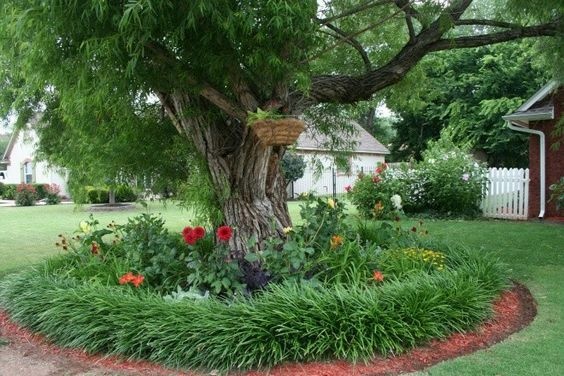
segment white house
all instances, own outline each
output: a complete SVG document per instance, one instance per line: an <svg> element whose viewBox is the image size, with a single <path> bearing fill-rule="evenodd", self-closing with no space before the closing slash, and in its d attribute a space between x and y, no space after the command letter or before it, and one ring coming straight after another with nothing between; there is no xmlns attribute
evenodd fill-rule
<svg viewBox="0 0 564 376"><path fill-rule="evenodd" d="M36 117L25 130L16 130L12 135L0 163L0 182L7 184L19 184L23 183L38 184L58 184L61 190L60 195L65 196L69 196L67 182L66 173L63 169L50 166L45 162L37 160L36 155L36 145L38 142L38 136L32 125L37 121Z"/></svg>
<svg viewBox="0 0 564 376"><path fill-rule="evenodd" d="M296 153L303 156L307 164L306 170L303 177L295 182L289 188L289 196L294 197L302 193L312 191L322 195L330 195L334 193L344 193L346 186L353 185L359 172L369 172L374 170L379 163L384 163L386 155L390 153L388 149L357 123L353 123L355 129L355 133L352 137L356 145L355 149L351 151L348 169L344 171L337 168L332 153L325 145L327 141L326 137L315 135L308 129L301 134L297 141L296 148ZM322 163L322 171L313 167L316 161Z"/></svg>

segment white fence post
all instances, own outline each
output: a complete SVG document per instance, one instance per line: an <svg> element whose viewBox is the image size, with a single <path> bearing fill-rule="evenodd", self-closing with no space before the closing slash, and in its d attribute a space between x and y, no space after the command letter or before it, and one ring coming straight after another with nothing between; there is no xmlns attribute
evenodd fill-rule
<svg viewBox="0 0 564 376"><path fill-rule="evenodd" d="M486 192L485 196L482 202L483 215L487 217L511 219L519 219L523 220L527 219L528 215L529 177L529 169L506 169L490 168L486 175L487 179Z"/></svg>

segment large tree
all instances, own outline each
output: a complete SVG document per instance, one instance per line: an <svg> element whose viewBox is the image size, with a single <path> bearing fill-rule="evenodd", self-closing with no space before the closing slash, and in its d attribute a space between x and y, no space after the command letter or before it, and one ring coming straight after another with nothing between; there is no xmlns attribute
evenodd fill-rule
<svg viewBox="0 0 564 376"><path fill-rule="evenodd" d="M427 141L446 136L458 145L485 152L489 165L499 167L523 167L528 163L526 142L528 138L522 134L507 129L501 117L509 112L514 110L549 80L552 69L529 41L520 41L470 49L446 51L426 57L420 65L423 75L420 79L423 85L407 93L400 93L386 102L402 119L394 124L397 132L392 145L392 152L397 160L404 160L410 157L421 160L421 154L426 148Z"/></svg>
<svg viewBox="0 0 564 376"><path fill-rule="evenodd" d="M207 169L224 222L238 229L231 245L234 251L246 251L248 238L254 234L259 240L273 235L283 236L282 228L291 225L285 199L285 184L278 165L285 148L261 145L247 123L247 112L262 108L288 115L299 115L312 107L326 103L353 103L370 99L376 93L397 83L427 54L447 49L476 47L520 38L557 35L562 9L560 0L539 1L503 0L487 3L496 6L487 18L465 18L473 0L438 1L382 0L285 1L281 0L89 0L4 0L0 6L0 33L3 37L0 70L7 73L0 82L8 91L0 97L3 103L12 102L22 115L36 108L46 95L56 95L61 118L72 126L86 115L102 118L116 109L114 100L128 92L130 99L155 94L176 128L207 163ZM96 112L86 113L85 103L96 104ZM513 18L505 11L508 2L515 10ZM534 13L521 8L526 4Z"/></svg>

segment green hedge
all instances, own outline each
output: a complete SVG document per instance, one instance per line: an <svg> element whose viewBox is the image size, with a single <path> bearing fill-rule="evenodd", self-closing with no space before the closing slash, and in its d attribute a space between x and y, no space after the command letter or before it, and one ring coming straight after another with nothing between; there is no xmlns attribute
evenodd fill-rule
<svg viewBox="0 0 564 376"><path fill-rule="evenodd" d="M0 198L7 200L16 200L16 193L18 184L6 184L0 183ZM31 184L34 188L36 192L36 199L39 200L43 199L47 197L47 193L45 189L44 184Z"/></svg>
<svg viewBox="0 0 564 376"><path fill-rule="evenodd" d="M274 285L267 291L254 297L225 301L215 299L172 301L165 300L147 289L136 290L128 286L107 286L99 282L81 281L65 276L64 271L57 275L47 265L7 277L0 285L0 305L7 310L13 319L63 346L82 348L90 352L100 352L156 361L168 366L228 370L268 367L286 361L306 361L328 359L368 360L376 353L396 354L432 339L472 329L491 315L491 302L508 286L507 271L498 261L480 253L456 252L448 255L450 267L441 272L416 274L402 281L393 280L376 287L354 287L343 285L324 288L301 284Z"/></svg>
<svg viewBox="0 0 564 376"><path fill-rule="evenodd" d="M86 189L89 202L93 204L108 203L109 201L109 188L87 187ZM126 202L133 202L137 200L137 195L132 187L125 185L118 185L115 190L115 198L117 203Z"/></svg>

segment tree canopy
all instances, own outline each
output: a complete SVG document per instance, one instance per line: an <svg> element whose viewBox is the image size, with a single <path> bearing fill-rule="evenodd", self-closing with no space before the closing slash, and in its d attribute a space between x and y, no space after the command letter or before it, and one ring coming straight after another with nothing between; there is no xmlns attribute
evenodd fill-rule
<svg viewBox="0 0 564 376"><path fill-rule="evenodd" d="M246 238L256 234L259 240L275 234L283 236L282 228L290 224L285 198L285 183L278 166L286 148L260 144L247 122L247 112L260 108L288 115L298 115L318 105L351 104L371 99L379 92L399 82L428 54L444 50L475 47L528 37L560 35L563 4L558 0L425 0L329 0L319 3L315 0L294 1L276 0L130 0L126 1L6 0L0 6L0 105L3 114L16 109L21 119L46 106L56 106L57 115L67 126L93 130L84 134L85 141L98 134L97 127L130 127L133 132L144 132L135 122L106 120L124 116L151 95L156 96L177 131L206 164L216 201L226 223L239 229L231 241L234 249L246 250ZM330 125L324 131L337 134Z"/></svg>
<svg viewBox="0 0 564 376"><path fill-rule="evenodd" d="M552 69L528 40L499 45L486 46L475 49L446 51L426 58L421 64L422 76L420 85L408 93L389 98L388 105L403 118L394 125L398 133L391 148L396 159L420 158L428 140L437 139L441 136L449 138L459 145L478 151L484 151L490 165L501 167L520 167L527 164L527 137L507 129L501 116L517 108L549 80Z"/></svg>

